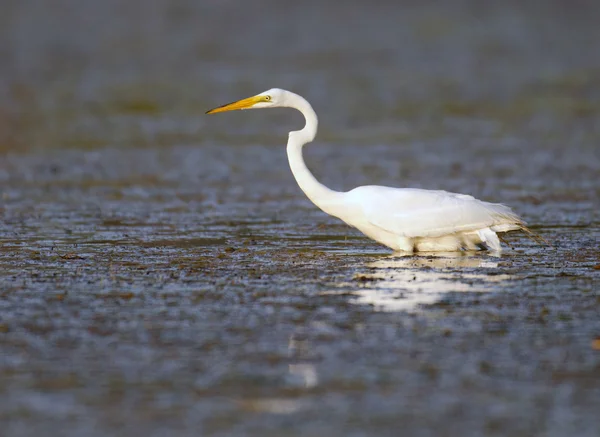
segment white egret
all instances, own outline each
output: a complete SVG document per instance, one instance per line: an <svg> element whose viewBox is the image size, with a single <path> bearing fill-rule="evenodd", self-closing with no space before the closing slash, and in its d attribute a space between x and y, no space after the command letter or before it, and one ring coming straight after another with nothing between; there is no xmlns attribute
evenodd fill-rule
<svg viewBox="0 0 600 437"><path fill-rule="evenodd" d="M291 170L299 186L311 201L323 211L340 219L376 241L397 251L412 252L418 251L501 250L498 233L520 230L537 239L542 239L526 228L524 221L508 207L502 204L483 202L469 195L451 193L446 191L378 186L361 186L347 192L334 191L317 181L304 162L302 151L304 145L314 140L317 131L318 118L310 103L301 96L285 90L274 88L254 96L209 110L207 114L235 110L284 107L298 109L304 116L307 122L302 130L290 132L287 147L287 154Z"/></svg>

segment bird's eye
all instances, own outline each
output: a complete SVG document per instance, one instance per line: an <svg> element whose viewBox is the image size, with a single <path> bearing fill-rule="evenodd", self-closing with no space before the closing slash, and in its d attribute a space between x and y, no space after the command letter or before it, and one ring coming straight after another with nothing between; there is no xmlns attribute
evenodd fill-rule
<svg viewBox="0 0 600 437"><path fill-rule="evenodd" d="M271 96L268 95L264 97L265 102L266 101L270 101L271 100Z"/></svg>

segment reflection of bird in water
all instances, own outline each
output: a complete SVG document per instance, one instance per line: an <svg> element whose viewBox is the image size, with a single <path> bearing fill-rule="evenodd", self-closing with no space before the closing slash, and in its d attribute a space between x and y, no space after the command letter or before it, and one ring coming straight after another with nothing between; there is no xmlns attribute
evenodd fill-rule
<svg viewBox="0 0 600 437"><path fill-rule="evenodd" d="M319 379L316 367L314 363L316 357L314 352L311 348L309 339L307 333L304 329L300 329L290 336L288 347L290 362L288 369L287 385L304 389L311 389L318 385ZM310 406L309 399L300 397L296 394L290 397L283 396L269 397L250 397L242 399L239 403L240 407L247 411L258 412L267 412L273 414L293 414Z"/></svg>
<svg viewBox="0 0 600 437"><path fill-rule="evenodd" d="M253 109L279 107L290 107L298 110L305 116L306 124L303 129L289 133L287 150L290 167L300 187L313 203L325 212L339 218L371 238L395 250L408 252L421 251L451 251L488 249L497 251L501 249L498 233L520 230L537 239L542 239L528 230L521 218L505 205L480 201L471 196L443 191L377 186L362 186L347 192L338 192L328 188L316 180L305 164L302 154L302 147L315 139L319 119L310 104L302 97L291 92L275 88L252 97L209 110L208 114L241 109Z"/></svg>
<svg viewBox="0 0 600 437"><path fill-rule="evenodd" d="M367 267L373 269L387 269L432 268L436 269L475 268L479 267L496 268L500 258L487 256L477 256L474 251L470 253L460 252L433 252L429 253L420 253L418 257L400 253L384 257L373 262L366 264Z"/></svg>
<svg viewBox="0 0 600 437"><path fill-rule="evenodd" d="M388 257L366 264L369 273L355 274L352 293L358 297L353 302L359 304L370 304L381 310L390 311L413 310L423 304L432 304L439 300L442 294L452 292L482 292L491 291L494 286L512 277L506 274L490 274L490 271L498 267L497 259L486 257L468 256L459 252L430 254L424 257L396 256ZM360 287L356 288L356 282L362 283ZM350 284L344 284L345 288Z"/></svg>
<svg viewBox="0 0 600 437"><path fill-rule="evenodd" d="M288 370L290 375L298 380L303 387L308 388L315 387L318 383L318 376L316 368L313 363L314 359L313 353L311 352L308 338L306 334L301 332L298 332L290 336L288 347L290 357L294 359L294 362L289 364Z"/></svg>

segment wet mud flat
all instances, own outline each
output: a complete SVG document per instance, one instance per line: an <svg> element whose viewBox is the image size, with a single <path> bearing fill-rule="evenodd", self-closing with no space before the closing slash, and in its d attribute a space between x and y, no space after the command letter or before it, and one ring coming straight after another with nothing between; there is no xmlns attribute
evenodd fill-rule
<svg viewBox="0 0 600 437"><path fill-rule="evenodd" d="M582 222L538 229L556 248L539 247L523 236L510 239L515 248L498 257L483 253L397 256L315 210L288 181L284 190L270 182L280 174L267 171L251 186L215 182L190 188L187 181L163 181L132 174L126 156L150 169L155 153L166 154L156 174L169 174L182 152L190 162L200 154L194 146L170 151L108 151L95 161L97 180L80 181L67 170L51 170L47 182L26 182L27 168L53 167L52 156L23 155L11 157L4 198L0 258L2 277L0 340L1 419L9 435L28 435L61 428L60 435L144 434L261 435L319 435L328 432L350 435L390 434L399 422L419 436L444 432L489 435L507 434L594 435L597 425L596 409L600 393L600 354L597 343L600 326L598 227ZM78 168L89 152L61 154L60 168ZM123 173L107 177L100 170L122 162ZM280 156L284 151L275 147L261 153Z"/></svg>
<svg viewBox="0 0 600 437"><path fill-rule="evenodd" d="M600 148L600 76L594 62L599 34L594 5L566 8L562 2L545 2L543 8L509 2L485 10L460 0L444 8L381 1L377 10L362 2L348 2L344 11L317 3L260 2L261 8L220 3L154 1L150 3L65 2L61 11L32 2L10 2L2 16L0 108L0 435L121 436L334 436L408 435L415 436L597 436L599 427L600 373ZM405 256L393 254L310 205L293 181L285 157L286 132L301 125L297 115L275 111L253 111L209 118L202 114L208 108L273 87L286 87L307 96L322 119L316 143L305 148L308 164L322 182L339 190L370 184L444 189L510 205L554 247L543 247L516 233L507 237L512 246L497 257L486 252ZM223 22L244 32L223 34ZM262 25L255 29L246 25L252 16ZM100 23L78 20L91 15Z"/></svg>

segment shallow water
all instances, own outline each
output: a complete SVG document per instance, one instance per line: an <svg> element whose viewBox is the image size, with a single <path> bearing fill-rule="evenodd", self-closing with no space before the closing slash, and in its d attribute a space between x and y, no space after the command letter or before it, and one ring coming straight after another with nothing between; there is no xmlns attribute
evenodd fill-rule
<svg viewBox="0 0 600 437"><path fill-rule="evenodd" d="M228 436L396 435L399 428L409 436L597 435L600 392L600 217L600 75L597 62L598 6L590 2L509 2L485 4L459 1L428 5L412 2L346 2L344 7L319 2L129 1L57 1L51 5L32 0L6 3L0 16L0 422L3 436L205 435ZM396 255L317 210L302 194L288 170L284 147L287 133L303 123L293 111L249 111L205 117L204 110L275 86L291 89L310 99L322 124L315 144L306 148L306 160L321 181L339 190L370 184L446 189L510 205L555 247L541 247L519 234L508 236L511 246L499 256L487 253Z"/></svg>

